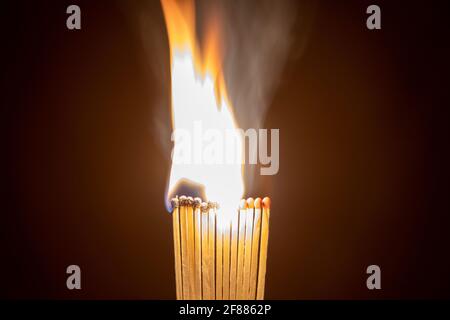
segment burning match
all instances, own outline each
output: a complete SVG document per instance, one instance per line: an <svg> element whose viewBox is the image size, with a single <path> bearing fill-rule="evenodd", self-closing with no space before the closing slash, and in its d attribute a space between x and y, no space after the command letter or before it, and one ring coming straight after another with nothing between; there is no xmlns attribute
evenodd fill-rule
<svg viewBox="0 0 450 320"><path fill-rule="evenodd" d="M173 209L173 227L177 300L227 300L231 299L250 300L263 300L264 296L270 213L270 200L267 196L264 200L251 198L241 201L240 208L235 210L230 217L222 214L218 205L210 202L202 202L198 197L194 200L190 197L183 196L172 199ZM233 232L233 221L238 232Z"/></svg>
<svg viewBox="0 0 450 320"><path fill-rule="evenodd" d="M181 196L172 199L173 226L177 299L215 299L219 300L238 299L264 299L270 206L270 199L242 199L244 192L243 165L245 161L245 135L237 125L225 82L222 66L222 32L219 19L214 18L209 21L204 42L196 41L195 7L192 1L161 0L162 6L167 27L171 62L171 83L172 139L174 143L168 189L168 195L175 195L180 185L187 186L187 191L183 190ZM203 200L189 196L195 194L193 185L201 187ZM277 150L276 144L271 144L273 151ZM203 149L205 141L210 143Z"/></svg>

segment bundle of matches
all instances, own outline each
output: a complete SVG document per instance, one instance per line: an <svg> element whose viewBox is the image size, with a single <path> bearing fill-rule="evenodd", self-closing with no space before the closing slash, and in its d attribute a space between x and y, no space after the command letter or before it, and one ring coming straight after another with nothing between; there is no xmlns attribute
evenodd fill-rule
<svg viewBox="0 0 450 320"><path fill-rule="evenodd" d="M270 200L267 196L264 200L251 198L241 200L239 208L229 216L222 213L217 203L209 202L204 202L199 198L182 196L172 199L173 211L173 225L176 283L176 295L178 300L223 300L234 299L243 300L262 300L264 296L270 210Z"/></svg>

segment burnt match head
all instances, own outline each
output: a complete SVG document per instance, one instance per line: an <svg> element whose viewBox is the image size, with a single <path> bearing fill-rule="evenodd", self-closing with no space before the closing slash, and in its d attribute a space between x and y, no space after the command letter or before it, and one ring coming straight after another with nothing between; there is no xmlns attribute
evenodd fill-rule
<svg viewBox="0 0 450 320"><path fill-rule="evenodd" d="M176 198L172 198L171 201L172 208L174 209L179 207L179 201L178 197L174 197Z"/></svg>
<svg viewBox="0 0 450 320"><path fill-rule="evenodd" d="M202 214L203 213L207 213L209 209L208 203L206 202L202 202L200 206Z"/></svg>
<svg viewBox="0 0 450 320"><path fill-rule="evenodd" d="M217 202L213 202L209 201L208 204L211 208L215 209L219 209L220 207L219 203Z"/></svg>
<svg viewBox="0 0 450 320"><path fill-rule="evenodd" d="M178 202L179 206L186 206L187 204L187 197L185 196L182 196L178 197Z"/></svg>
<svg viewBox="0 0 450 320"><path fill-rule="evenodd" d="M263 207L269 209L270 209L271 201L269 197L265 197L262 202L263 202Z"/></svg>
<svg viewBox="0 0 450 320"><path fill-rule="evenodd" d="M193 200L192 199L191 197L181 196L179 198L179 206L187 206L192 205Z"/></svg>
<svg viewBox="0 0 450 320"><path fill-rule="evenodd" d="M195 199L194 197L193 203L194 201L194 206L195 208L199 208L200 207L202 203L202 199L198 197L196 197Z"/></svg>

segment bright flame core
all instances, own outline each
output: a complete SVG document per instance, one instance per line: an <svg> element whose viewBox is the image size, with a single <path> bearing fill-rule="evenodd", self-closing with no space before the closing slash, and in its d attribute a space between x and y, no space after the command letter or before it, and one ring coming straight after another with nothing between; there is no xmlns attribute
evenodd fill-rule
<svg viewBox="0 0 450 320"><path fill-rule="evenodd" d="M192 163L172 163L168 191L168 195L172 192L179 181L187 179L203 186L207 200L218 202L224 213L231 212L237 208L244 191L242 165L243 146L242 137L238 132L230 102L228 98L221 64L220 35L220 29L218 25L218 19L211 19L207 27L208 32L201 51L195 37L195 9L192 1L161 0L168 32L171 62L171 72L172 124L174 130L183 130L189 132L194 139ZM196 160L200 153L206 152L205 148L196 149L195 145L207 145L208 141L200 141L195 132L200 124L204 132L210 129L218 130L223 133L222 137L232 132L233 138L233 158L239 160L232 163L212 163L206 164ZM179 151L181 142L175 135L174 144L174 154ZM230 150L228 145L227 149L220 150L223 155ZM205 136L199 138L205 140Z"/></svg>

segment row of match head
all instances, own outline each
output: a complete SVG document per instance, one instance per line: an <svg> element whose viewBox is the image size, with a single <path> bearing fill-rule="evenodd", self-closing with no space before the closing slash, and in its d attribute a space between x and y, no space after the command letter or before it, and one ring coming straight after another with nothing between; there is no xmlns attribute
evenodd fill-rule
<svg viewBox="0 0 450 320"><path fill-rule="evenodd" d="M219 208L219 204L215 202L209 202L211 201L206 202L202 201L202 199L197 197L195 198L184 196L179 196L181 197L176 196L176 197L172 199L172 207L175 208L181 206L192 206L195 208L201 208L203 212L212 208L214 209ZM254 208L258 209L263 208L270 209L270 204L271 202L269 196L262 199L258 197L258 198L254 199L250 197L250 198L241 200L239 205L239 209Z"/></svg>
<svg viewBox="0 0 450 320"><path fill-rule="evenodd" d="M262 208L270 209L270 207L271 201L269 197L265 197L262 199L258 197L255 200L251 197L247 199L241 199L239 207L240 209L253 208L259 209Z"/></svg>
<svg viewBox="0 0 450 320"><path fill-rule="evenodd" d="M181 196L180 197L176 196L176 197L171 199L173 209L182 206L191 206L195 208L201 208L202 211L207 211L210 209L215 209L219 208L219 207L218 203L209 201L207 202L202 201L202 199L198 197L194 198L193 197Z"/></svg>

